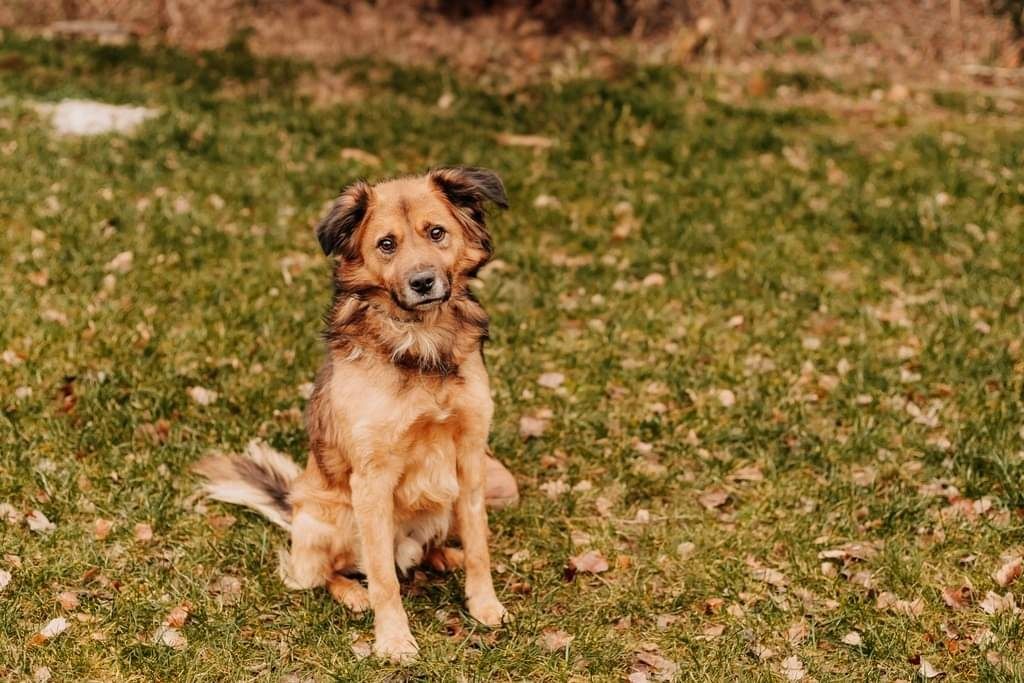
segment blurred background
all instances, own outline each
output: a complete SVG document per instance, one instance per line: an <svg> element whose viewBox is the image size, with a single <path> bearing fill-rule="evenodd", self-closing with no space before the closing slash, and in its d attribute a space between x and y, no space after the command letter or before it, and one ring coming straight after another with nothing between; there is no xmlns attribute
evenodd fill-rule
<svg viewBox="0 0 1024 683"><path fill-rule="evenodd" d="M1021 62L1023 0L570 0L405 0L354 1L344 0L8 0L0 5L0 25L67 35L95 35L105 41L162 41L188 49L214 49L242 36L256 54L329 61L354 57L379 56L405 63L443 60L475 74L497 74L510 88L540 75L578 76L580 70L596 73L614 68L609 57L626 54L649 62L724 64L751 68L781 62L791 67L810 60L828 77L841 78L864 72L950 84L974 78L996 83Z"/></svg>

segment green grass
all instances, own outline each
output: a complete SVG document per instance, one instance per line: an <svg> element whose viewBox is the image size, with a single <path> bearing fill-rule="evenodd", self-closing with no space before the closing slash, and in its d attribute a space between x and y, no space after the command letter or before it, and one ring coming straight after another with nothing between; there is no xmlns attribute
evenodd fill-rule
<svg viewBox="0 0 1024 683"><path fill-rule="evenodd" d="M366 99L316 110L295 88L306 66L255 60L241 48L201 55L30 41L7 36L0 51L0 155L0 346L23 361L0 365L0 503L44 513L57 527L48 535L0 522L0 567L14 576L0 596L0 677L21 680L46 665L57 680L278 680L287 675L328 680L624 680L645 644L679 665L679 680L782 680L781 661L794 654L817 681L914 679L920 655L953 680L1021 680L1020 617L944 606L941 589L969 582L980 600L1003 553L1023 549L1024 312L1024 133L1009 120L946 113L942 126L854 127L819 111L726 106L707 85L668 68L627 68L615 82L582 80L500 94L479 89L444 69L409 69L362 61L338 67ZM460 577L422 576L406 589L413 630L423 648L421 662L402 670L351 654L350 642L371 635L371 618L350 616L323 592L287 593L276 576L276 551L286 537L253 514L218 504L196 507L190 464L210 449L238 450L256 436L304 460L301 384L311 381L320 356L319 319L329 300L328 270L311 231L326 201L350 179L415 171L445 163L480 164L502 173L513 208L491 222L503 267L490 270L479 292L493 318L487 354L497 409L491 444L521 479L523 502L491 516L497 589L516 621L492 632L472 624L465 612ZM58 139L26 103L72 96L153 105L164 112L132 137ZM148 641L171 606L192 604L182 652ZM826 577L817 554L851 541L875 543L878 553ZM921 488L939 479L957 487L962 498L992 502L982 515L953 517L950 501ZM602 550L613 569L566 580L567 557L590 548ZM556 138L549 151L498 146L493 135L501 130ZM525 442L518 434L519 416L542 408L555 414L545 435ZM28 642L44 623L63 614L72 622L68 631L41 646ZM875 606L882 591L925 605L918 617ZM537 640L550 627L575 636L567 651L548 652ZM550 499L538 486L559 479L593 486ZM242 579L235 603L210 591L223 574ZM134 253L133 269L106 279L105 265L123 250ZM775 588L753 577L752 564L777 569L789 583ZM347 146L379 154L379 169L340 157ZM216 390L220 400L202 408L185 393L191 385ZM718 487L730 493L725 506L709 511L697 499ZM612 238L627 202L636 222L624 240ZM560 393L536 385L546 370L566 374ZM54 598L79 590L81 605L68 614ZM759 466L763 481L736 481L731 472ZM115 521L106 541L92 536L97 517ZM842 570L871 572L873 589L847 579ZM152 524L152 542L134 540L136 523ZM853 629L863 634L859 647L841 643ZM654 272L665 277L661 287L640 284ZM448 110L436 105L445 90L456 98ZM558 198L558 205L534 206L539 194ZM696 545L688 559L676 552L683 541ZM736 395L731 408L718 399L725 388ZM802 621L807 635L786 637ZM971 639L990 628L986 645Z"/></svg>

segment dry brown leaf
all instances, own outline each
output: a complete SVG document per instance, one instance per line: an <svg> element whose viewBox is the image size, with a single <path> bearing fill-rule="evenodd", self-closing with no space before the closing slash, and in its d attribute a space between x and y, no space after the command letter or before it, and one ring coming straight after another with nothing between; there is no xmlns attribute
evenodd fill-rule
<svg viewBox="0 0 1024 683"><path fill-rule="evenodd" d="M946 675L938 670L923 657L920 657L919 674L926 680Z"/></svg>
<svg viewBox="0 0 1024 683"><path fill-rule="evenodd" d="M735 405L736 401L735 393L729 389L722 389L717 392L717 399L722 406L727 408Z"/></svg>
<svg viewBox="0 0 1024 683"><path fill-rule="evenodd" d="M917 617L923 613L924 607L924 602L920 597L909 601L898 598L895 594L889 592L881 592L876 599L876 609L888 611L907 616Z"/></svg>
<svg viewBox="0 0 1024 683"><path fill-rule="evenodd" d="M992 574L992 577L999 586L1004 588L1010 585L1020 577L1024 569L1024 565L1020 556L1016 556L1006 562Z"/></svg>
<svg viewBox="0 0 1024 683"><path fill-rule="evenodd" d="M522 415L519 421L519 434L523 439L527 439L539 437L543 435L549 425L551 416L550 411L539 411L533 415Z"/></svg>
<svg viewBox="0 0 1024 683"><path fill-rule="evenodd" d="M181 650L186 648L187 644L187 640L176 628L166 625L160 625L154 632L151 639L154 644L163 645L176 650Z"/></svg>
<svg viewBox="0 0 1024 683"><path fill-rule="evenodd" d="M542 387L550 389L557 389L565 382L565 374L558 372L547 372L540 375L537 382Z"/></svg>
<svg viewBox="0 0 1024 683"><path fill-rule="evenodd" d="M109 535L113 527L113 521L102 518L97 518L94 522L93 531L95 540L105 540Z"/></svg>
<svg viewBox="0 0 1024 683"><path fill-rule="evenodd" d="M56 529L56 526L47 518L45 514L38 510L32 510L25 518L26 523L31 531L38 533L49 533Z"/></svg>
<svg viewBox="0 0 1024 683"><path fill-rule="evenodd" d="M663 681L671 681L675 679L679 671L679 665L657 652L657 647L652 644L643 644L641 650L635 654L634 672L649 674L654 680Z"/></svg>
<svg viewBox="0 0 1024 683"><path fill-rule="evenodd" d="M70 611L78 608L80 604L80 600L76 592L70 591L65 591L58 594L56 599L63 609Z"/></svg>
<svg viewBox="0 0 1024 683"><path fill-rule="evenodd" d="M751 574L754 579L779 588L784 587L789 584L788 578L776 569L765 567L755 567L751 569Z"/></svg>
<svg viewBox="0 0 1024 683"><path fill-rule="evenodd" d="M215 391L209 390L200 386L192 386L187 389L187 393L194 402L202 406L208 406L217 401L219 394Z"/></svg>
<svg viewBox="0 0 1024 683"><path fill-rule="evenodd" d="M552 629L545 629L542 633L539 639L540 644L548 651L552 652L566 650L575 637L562 630Z"/></svg>
<svg viewBox="0 0 1024 683"><path fill-rule="evenodd" d="M540 149L552 148L556 143L555 139L538 135L528 135L503 132L496 134L495 138L498 143L505 146L522 147L530 147Z"/></svg>
<svg viewBox="0 0 1024 683"><path fill-rule="evenodd" d="M376 167L380 166L381 161L378 156L364 150L356 148L343 148L340 152L340 159L353 161L367 166Z"/></svg>
<svg viewBox="0 0 1024 683"><path fill-rule="evenodd" d="M9 571L0 569L0 594L4 591L9 584L12 578L12 575Z"/></svg>
<svg viewBox="0 0 1024 683"><path fill-rule="evenodd" d="M147 543L153 539L153 531L151 526L147 523L137 523L134 528L134 536L136 540L142 543Z"/></svg>
<svg viewBox="0 0 1024 683"><path fill-rule="evenodd" d="M241 581L236 577L228 575L222 575L213 581L209 588L211 593L219 596L222 604L228 605L235 604L239 599L241 595Z"/></svg>
<svg viewBox="0 0 1024 683"><path fill-rule="evenodd" d="M979 605L983 612L990 615L998 614L1005 611L1016 612L1017 608L1015 598L1012 592L1008 592L1001 596L994 592L989 591Z"/></svg>
<svg viewBox="0 0 1024 683"><path fill-rule="evenodd" d="M578 572L595 573L601 573L609 570L609 564L600 551L592 550L570 558L570 566Z"/></svg>
<svg viewBox="0 0 1024 683"><path fill-rule="evenodd" d="M862 645L862 638L860 633L856 631L852 631L844 635L842 639L842 643L855 647Z"/></svg>
<svg viewBox="0 0 1024 683"><path fill-rule="evenodd" d="M805 677L806 672L802 663L795 655L782 660L780 671L785 678L789 681L800 681Z"/></svg>
<svg viewBox="0 0 1024 683"><path fill-rule="evenodd" d="M186 603L172 608L164 620L164 625L174 628L181 628L186 623L192 606Z"/></svg>
<svg viewBox="0 0 1024 683"><path fill-rule="evenodd" d="M971 603L973 596L971 588L967 585L960 585L943 588L942 597L946 605L952 609L957 610L962 609Z"/></svg>
<svg viewBox="0 0 1024 683"><path fill-rule="evenodd" d="M676 549L677 554L681 560L687 559L694 554L696 547L694 543L686 541L679 543Z"/></svg>
<svg viewBox="0 0 1024 683"><path fill-rule="evenodd" d="M542 484L538 487L549 499L556 499L563 495L570 490L569 485L562 479L551 481L549 481Z"/></svg>
<svg viewBox="0 0 1024 683"><path fill-rule="evenodd" d="M732 472L728 478L735 482L756 482L761 481L765 478L760 467L755 465L740 468Z"/></svg>
<svg viewBox="0 0 1024 683"><path fill-rule="evenodd" d="M49 621L31 640L34 644L40 644L61 634L67 630L69 626L69 622L63 617L58 617Z"/></svg>
<svg viewBox="0 0 1024 683"><path fill-rule="evenodd" d="M723 506L729 501L729 494L722 489L712 489L701 494L698 499L699 503L708 510L713 510Z"/></svg>
<svg viewBox="0 0 1024 683"><path fill-rule="evenodd" d="M644 277L642 281L642 286L649 288L665 286L666 280L665 276L660 273L651 273Z"/></svg>
<svg viewBox="0 0 1024 683"><path fill-rule="evenodd" d="M134 256L132 251L124 251L119 253L108 262L104 268L107 272L125 273L131 270L133 266Z"/></svg>
<svg viewBox="0 0 1024 683"><path fill-rule="evenodd" d="M711 640L720 637L724 632L726 628L724 624L707 624L702 629L702 634L701 638L705 640Z"/></svg>
<svg viewBox="0 0 1024 683"><path fill-rule="evenodd" d="M809 635L810 631L808 622L805 620L800 620L790 625L786 632L786 639L793 644L798 644L804 641Z"/></svg>

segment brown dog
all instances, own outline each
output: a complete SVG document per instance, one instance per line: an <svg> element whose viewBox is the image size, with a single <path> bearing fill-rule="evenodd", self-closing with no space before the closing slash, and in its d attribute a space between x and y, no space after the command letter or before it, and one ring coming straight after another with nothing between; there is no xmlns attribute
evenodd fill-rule
<svg viewBox="0 0 1024 683"><path fill-rule="evenodd" d="M484 222L484 203L508 206L504 188L496 173L478 168L440 168L423 176L399 178L372 186L360 181L345 190L316 232L325 253L335 258L333 304L326 320L327 359L318 374L307 415L311 454L305 470L276 452L251 446L247 457L212 456L196 465L212 497L253 507L291 531L291 551L282 557L282 572L287 584L298 589L326 585L333 596L357 612L371 606L375 613L375 653L394 659L409 658L417 651L400 598L396 567L404 572L431 553L435 564L455 559L456 553L444 547L453 520L463 546L468 610L475 619L495 626L508 616L495 594L491 578L484 482L488 435L493 408L481 350L489 320L467 286L491 255L491 241ZM365 573L369 590L347 575Z"/></svg>

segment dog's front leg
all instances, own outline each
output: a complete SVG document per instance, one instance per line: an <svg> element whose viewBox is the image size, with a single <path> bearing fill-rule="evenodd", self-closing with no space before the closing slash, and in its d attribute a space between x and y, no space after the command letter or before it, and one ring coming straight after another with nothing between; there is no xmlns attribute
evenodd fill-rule
<svg viewBox="0 0 1024 683"><path fill-rule="evenodd" d="M362 567L367 577L370 605L374 611L375 633L374 652L379 656L398 661L413 659L417 652L417 645L409 629L408 618L402 605L394 555L394 477L381 471L354 473L351 478L352 502L362 548Z"/></svg>
<svg viewBox="0 0 1024 683"><path fill-rule="evenodd" d="M507 618L507 612L496 596L492 581L488 543L488 527L485 503L485 484L484 480L486 441L486 433L481 437L464 439L459 448L458 457L459 495L456 505L456 514L459 534L463 545L466 582L465 589L469 612L475 619L489 626L496 626Z"/></svg>

